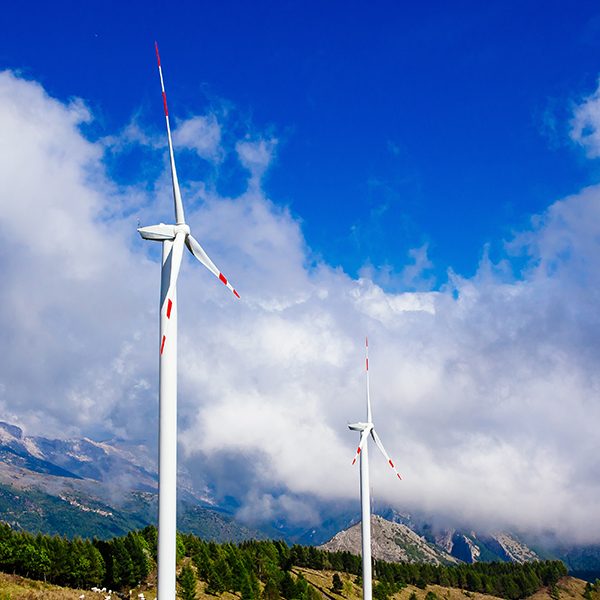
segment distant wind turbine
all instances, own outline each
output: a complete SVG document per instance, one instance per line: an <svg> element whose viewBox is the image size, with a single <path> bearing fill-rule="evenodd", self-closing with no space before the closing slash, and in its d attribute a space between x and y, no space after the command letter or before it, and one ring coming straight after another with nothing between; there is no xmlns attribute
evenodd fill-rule
<svg viewBox="0 0 600 600"><path fill-rule="evenodd" d="M354 465L360 456L360 480L361 514L362 560L363 600L372 600L372 577L370 509L369 471L368 464L368 439L369 433L398 478L402 479L391 460L374 428L371 408L369 384L368 338L366 338L366 362L367 421L347 425L349 429L361 432L359 444L352 463Z"/></svg>
<svg viewBox="0 0 600 600"><path fill-rule="evenodd" d="M199 243L190 233L190 228L186 223L176 169L164 83L158 47L155 43L162 93L167 132L175 213L175 224L162 224L138 228L141 238L162 242L162 260L160 301L159 382L159 509L158 532L158 600L175 600L176 594L176 495L177 473L177 316L176 285L185 244L195 257L239 298L238 293L214 264Z"/></svg>

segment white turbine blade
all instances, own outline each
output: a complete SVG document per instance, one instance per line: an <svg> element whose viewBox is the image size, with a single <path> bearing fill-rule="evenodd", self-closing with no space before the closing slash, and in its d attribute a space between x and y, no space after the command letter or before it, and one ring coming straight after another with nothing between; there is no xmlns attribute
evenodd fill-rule
<svg viewBox="0 0 600 600"><path fill-rule="evenodd" d="M164 109L168 139L170 162L173 189L176 221L177 224L184 224L185 222L183 206L181 196L176 169L174 155L170 125L167 102L162 70L159 52L157 42L155 42L155 47L161 84Z"/></svg>
<svg viewBox="0 0 600 600"><path fill-rule="evenodd" d="M367 422L372 423L372 414L370 396L369 368L368 345L368 337L365 338L366 350L366 359L365 363L366 367L366 380L367 402Z"/></svg>
<svg viewBox="0 0 600 600"><path fill-rule="evenodd" d="M369 429L365 429L362 433L360 439L358 447L355 455L352 462L353 466L356 462L368 437L369 431Z"/></svg>
<svg viewBox="0 0 600 600"><path fill-rule="evenodd" d="M393 470L398 478L402 479L401 475L398 472L394 464L387 453L379 437L374 429L372 429L371 434L377 446L382 453L386 459L389 465Z"/></svg>
<svg viewBox="0 0 600 600"><path fill-rule="evenodd" d="M198 261L200 262L220 280L223 284L227 286L237 298L240 298L239 294L232 286L227 279L219 270L209 257L196 239L191 234L186 237L186 244L188 248Z"/></svg>
<svg viewBox="0 0 600 600"><path fill-rule="evenodd" d="M182 260L184 243L186 234L182 230L176 235L171 252L171 266L169 280L169 286L160 310L165 312L165 316L160 349L160 354L162 355L169 338L169 333L174 294Z"/></svg>

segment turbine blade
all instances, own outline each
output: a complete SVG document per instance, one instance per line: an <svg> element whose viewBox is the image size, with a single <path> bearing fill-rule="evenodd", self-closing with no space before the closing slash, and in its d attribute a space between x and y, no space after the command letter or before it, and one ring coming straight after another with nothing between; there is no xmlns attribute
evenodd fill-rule
<svg viewBox="0 0 600 600"><path fill-rule="evenodd" d="M176 235L171 252L171 268L169 276L169 286L160 311L164 311L163 328L160 346L160 354L163 354L166 344L168 344L171 319L174 302L174 297L176 289L176 285L181 265L183 253L183 249L186 235L182 230Z"/></svg>
<svg viewBox="0 0 600 600"><path fill-rule="evenodd" d="M168 109L163 77L161 62L157 42L155 42L155 47L160 78L167 132L169 149L170 163L174 199L176 224L184 224L185 220L183 207L176 169L174 155L170 125Z"/></svg>
<svg viewBox="0 0 600 600"><path fill-rule="evenodd" d="M379 437L374 429L372 429L371 434L375 442L375 443L386 459L389 465L393 470L396 475L399 479L402 479L401 475L398 472L394 464L387 453Z"/></svg>
<svg viewBox="0 0 600 600"><path fill-rule="evenodd" d="M196 239L191 234L186 237L186 244L188 248L198 261L200 262L220 280L223 284L227 286L237 298L240 298L239 294L232 286L227 279L219 270Z"/></svg>
<svg viewBox="0 0 600 600"><path fill-rule="evenodd" d="M181 231L176 234L173 246L172 252L171 273L169 285L169 291L167 294L167 299L170 292L174 291L176 285L181 265L186 234Z"/></svg>
<svg viewBox="0 0 600 600"><path fill-rule="evenodd" d="M369 429L365 429L362 433L360 439L358 447L355 455L353 459L352 464L353 465L355 464L361 452L363 447L366 442L369 433Z"/></svg>
<svg viewBox="0 0 600 600"><path fill-rule="evenodd" d="M367 422L372 423L372 413L370 397L369 367L368 346L368 337L366 337L365 340L366 358L365 362L366 370L366 382L367 404Z"/></svg>

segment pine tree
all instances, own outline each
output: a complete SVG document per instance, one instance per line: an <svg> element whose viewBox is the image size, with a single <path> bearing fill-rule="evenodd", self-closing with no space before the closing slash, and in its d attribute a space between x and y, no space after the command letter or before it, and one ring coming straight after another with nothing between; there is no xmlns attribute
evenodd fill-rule
<svg viewBox="0 0 600 600"><path fill-rule="evenodd" d="M281 597L279 592L279 588L276 581L273 577L268 577L263 590L262 595L262 600L280 600Z"/></svg>
<svg viewBox="0 0 600 600"><path fill-rule="evenodd" d="M180 595L182 600L197 600L196 587L196 577L192 568L187 564L182 567L181 572L178 578L178 582L180 587Z"/></svg>
<svg viewBox="0 0 600 600"><path fill-rule="evenodd" d="M283 576L280 582L280 592L282 597L288 600L292 600L295 596L296 588L294 581L289 571L285 571Z"/></svg>
<svg viewBox="0 0 600 600"><path fill-rule="evenodd" d="M333 592L334 592L340 595L343 590L343 584L341 579L338 573L334 573L333 577L332 578L332 584L331 588Z"/></svg>
<svg viewBox="0 0 600 600"><path fill-rule="evenodd" d="M252 584L251 578L250 574L246 573L241 584L241 600L257 600L258 596L255 592L255 590Z"/></svg>
<svg viewBox="0 0 600 600"><path fill-rule="evenodd" d="M207 580L206 593L208 594L217 596L226 591L226 588L221 577L219 571L215 567L213 563L208 566L207 573Z"/></svg>

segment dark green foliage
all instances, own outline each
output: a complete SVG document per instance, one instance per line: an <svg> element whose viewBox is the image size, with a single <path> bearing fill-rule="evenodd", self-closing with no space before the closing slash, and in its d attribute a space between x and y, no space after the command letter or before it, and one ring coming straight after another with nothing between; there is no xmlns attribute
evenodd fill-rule
<svg viewBox="0 0 600 600"><path fill-rule="evenodd" d="M332 584L331 589L336 593L340 594L343 590L343 584L341 579L338 573L334 573L334 574L332 578Z"/></svg>
<svg viewBox="0 0 600 600"><path fill-rule="evenodd" d="M279 592L279 588L276 581L275 577L269 576L267 580L263 589L262 596L262 600L280 600L281 597Z"/></svg>
<svg viewBox="0 0 600 600"><path fill-rule="evenodd" d="M177 545L178 557L190 557L199 578L206 582L206 592L215 595L230 591L240 595L243 600L320 600L320 594L301 577L291 573L294 567L332 570L355 575L360 586L361 558L345 552L330 553L313 548L296 545L289 547L282 541L249 541L220 544L204 541L190 534L178 535ZM157 539L156 528L150 527L108 541L69 539L13 531L8 525L0 523L0 570L68 586L83 588L95 586L125 591L145 580L155 564ZM373 590L375 600L386 600L408 583L423 588L431 584L461 588L467 592L483 592L511 600L526 598L545 585L549 587L554 600L558 600L557 582L568 573L565 565L559 561L545 561L522 564L512 563L482 563L441 566L375 561L376 583ZM332 589L338 593L342 591L341 579L337 572L332 581ZM590 585L583 594L587 600L596 587Z"/></svg>
<svg viewBox="0 0 600 600"><path fill-rule="evenodd" d="M544 585L551 586L568 573L565 565L559 561L544 561L522 564L505 562L465 564L449 567L424 564L388 563L376 560L375 567L380 581L409 584L415 585L423 589L430 584L438 584L449 587L456 587L473 592L483 592L512 600L528 597Z"/></svg>
<svg viewBox="0 0 600 600"><path fill-rule="evenodd" d="M291 575L289 571L285 571L281 579L280 586L280 592L281 596L287 600L292 600L295 596L296 588L294 580Z"/></svg>
<svg viewBox="0 0 600 600"><path fill-rule="evenodd" d="M212 562L208 567L208 575L206 579L207 584L206 589L206 593L213 595L218 595L222 593L227 589L219 573L215 568L214 564Z"/></svg>
<svg viewBox="0 0 600 600"><path fill-rule="evenodd" d="M373 597L376 600L388 600L389 598L394 592L393 586L388 583L384 581L380 581L373 586Z"/></svg>
<svg viewBox="0 0 600 600"><path fill-rule="evenodd" d="M260 596L260 589L256 575L252 572L244 571L240 588L241 600L258 600Z"/></svg>
<svg viewBox="0 0 600 600"><path fill-rule="evenodd" d="M178 578L178 582L180 587L179 594L182 600L197 600L196 587L196 577L192 568L188 565L184 565Z"/></svg>

